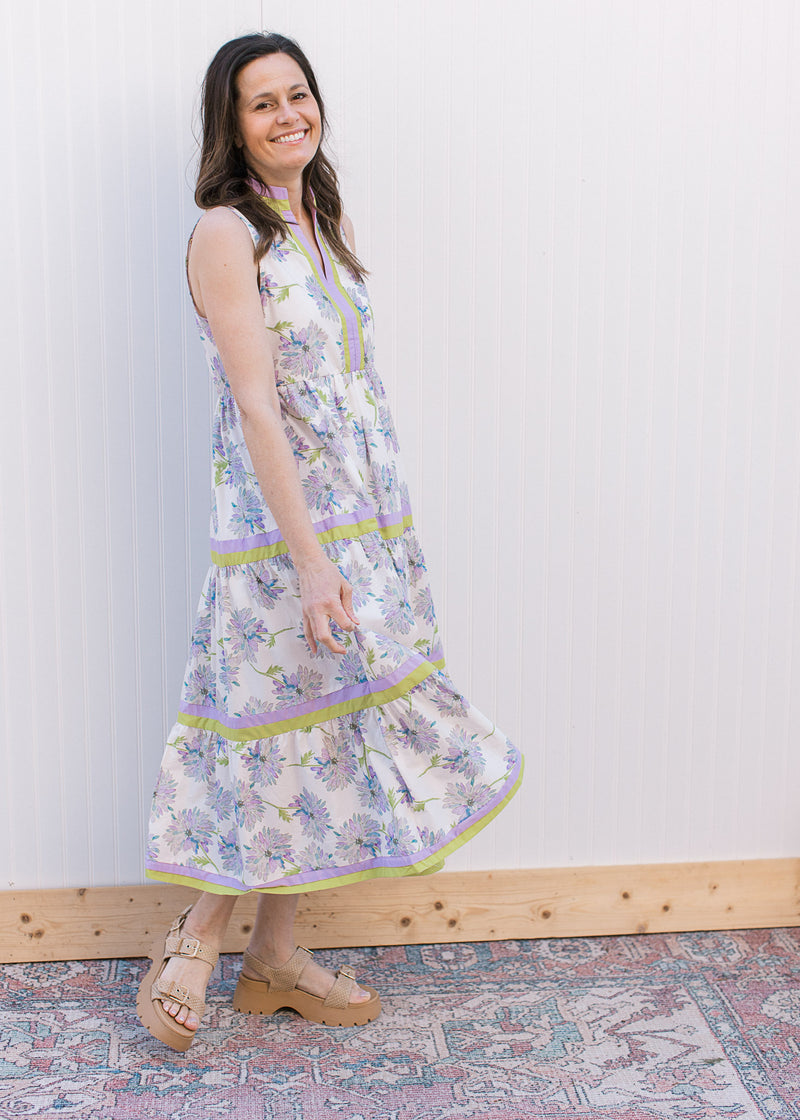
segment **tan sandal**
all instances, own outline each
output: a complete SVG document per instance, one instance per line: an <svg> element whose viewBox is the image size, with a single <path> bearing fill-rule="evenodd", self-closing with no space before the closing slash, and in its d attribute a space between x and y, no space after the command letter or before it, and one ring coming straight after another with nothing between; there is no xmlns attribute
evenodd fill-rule
<svg viewBox="0 0 800 1120"><path fill-rule="evenodd" d="M205 961L214 967L218 958L218 952L198 939L185 936L181 933L187 916L191 908L191 904L174 921L165 938L158 938L149 955L153 963L149 971L142 980L138 992L136 1005L140 1021L153 1036L175 1050L187 1051L197 1032L184 1026L165 1011L162 1000L166 999L187 1007L201 1018L205 1009L204 1000L182 985L162 979L162 973L169 959L178 956Z"/></svg>
<svg viewBox="0 0 800 1120"><path fill-rule="evenodd" d="M276 968L265 965L245 949L243 962L251 970L264 977L263 981L240 976L234 996L233 1006L235 1010L251 1014L271 1014L281 1008L292 1008L307 1020L325 1025L338 1026L362 1025L377 1018L381 1010L380 996L373 988L363 985L372 998L362 1003L352 1004L348 1001L356 980L355 974L347 967L338 969L334 984L327 996L323 998L298 989L296 984L313 955L311 951L300 945L286 965Z"/></svg>

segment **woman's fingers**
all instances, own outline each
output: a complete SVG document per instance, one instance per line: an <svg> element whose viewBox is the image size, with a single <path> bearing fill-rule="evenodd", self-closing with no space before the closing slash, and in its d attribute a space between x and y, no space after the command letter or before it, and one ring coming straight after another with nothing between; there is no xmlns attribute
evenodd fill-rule
<svg viewBox="0 0 800 1120"><path fill-rule="evenodd" d="M346 649L331 632L330 625L331 620L340 628L348 631L353 629L352 621L339 604L331 604L330 606L316 613L312 620L312 629L318 643L321 643L333 652L338 653L344 653Z"/></svg>
<svg viewBox="0 0 800 1120"><path fill-rule="evenodd" d="M317 653L316 643L323 645L334 653L345 653L345 647L341 645L331 632L330 627L329 620L327 615L321 615L312 627L316 641L312 646L312 652Z"/></svg>
<svg viewBox="0 0 800 1120"><path fill-rule="evenodd" d="M313 654L316 654L317 650L316 642L309 618L303 613L303 628L304 634Z"/></svg>
<svg viewBox="0 0 800 1120"><path fill-rule="evenodd" d="M353 609L352 594L352 587L347 581L343 580L341 596L342 602L344 609L352 623L357 626L360 620L355 616Z"/></svg>
<svg viewBox="0 0 800 1120"><path fill-rule="evenodd" d="M320 642L333 652L337 654L342 654L346 652L346 647L339 642L330 631L329 624L328 625L327 633L319 633L317 636L319 642Z"/></svg>
<svg viewBox="0 0 800 1120"><path fill-rule="evenodd" d="M332 562L326 561L322 565L307 568L302 571L300 581L303 606L303 630L312 653L316 653L318 644L323 645L332 652L342 655L347 649L331 631L330 622L334 622L339 629L350 632L359 624L353 612L351 586Z"/></svg>
<svg viewBox="0 0 800 1120"><path fill-rule="evenodd" d="M337 627L348 632L352 631L357 623L351 613L343 602L332 602L325 607L313 612L310 619L310 629L317 643L321 643L333 652L340 654L346 652L346 647L335 637L330 628L330 622L335 623ZM312 653L317 651L312 645Z"/></svg>

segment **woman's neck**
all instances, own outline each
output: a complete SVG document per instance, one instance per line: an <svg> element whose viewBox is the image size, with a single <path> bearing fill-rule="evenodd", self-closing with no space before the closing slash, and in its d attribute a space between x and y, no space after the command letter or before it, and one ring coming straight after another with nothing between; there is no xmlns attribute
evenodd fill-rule
<svg viewBox="0 0 800 1120"><path fill-rule="evenodd" d="M303 204L303 185L302 178L300 178L292 183L280 184L288 192L288 200L292 211L298 221L302 219L304 215ZM279 184L270 184L270 186L278 186Z"/></svg>
<svg viewBox="0 0 800 1120"><path fill-rule="evenodd" d="M301 222L305 215L304 204L304 192L302 174L288 182L279 183L266 181L266 185L269 189L274 188L287 192L289 205L296 219ZM258 181L265 182L265 180L261 180L259 176L253 176Z"/></svg>

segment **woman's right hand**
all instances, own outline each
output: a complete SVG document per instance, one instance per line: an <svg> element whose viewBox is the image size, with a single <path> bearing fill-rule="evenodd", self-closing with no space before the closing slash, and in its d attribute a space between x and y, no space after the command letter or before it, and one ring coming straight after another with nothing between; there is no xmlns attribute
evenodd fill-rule
<svg viewBox="0 0 800 1120"><path fill-rule="evenodd" d="M327 557L322 553L318 559L298 566L304 634L313 653L317 653L317 642L336 653L343 654L347 650L331 633L330 620L345 631L351 631L360 623L353 611L351 586L338 569Z"/></svg>

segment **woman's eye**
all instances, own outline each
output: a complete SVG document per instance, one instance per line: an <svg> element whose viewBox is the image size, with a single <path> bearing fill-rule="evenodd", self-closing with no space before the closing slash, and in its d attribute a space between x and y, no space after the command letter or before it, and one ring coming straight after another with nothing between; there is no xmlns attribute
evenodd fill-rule
<svg viewBox="0 0 800 1120"><path fill-rule="evenodd" d="M303 92L298 92L298 93L294 95L294 99L304 99L307 95Z"/></svg>

